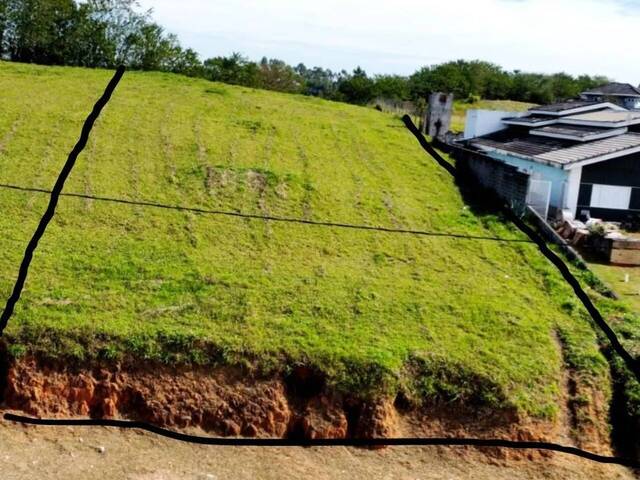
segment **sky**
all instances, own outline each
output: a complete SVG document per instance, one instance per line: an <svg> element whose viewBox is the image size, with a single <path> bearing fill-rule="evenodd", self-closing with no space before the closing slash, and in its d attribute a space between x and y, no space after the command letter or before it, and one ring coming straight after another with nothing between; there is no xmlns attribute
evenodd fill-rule
<svg viewBox="0 0 640 480"><path fill-rule="evenodd" d="M371 74L389 73L407 75L424 66L457 59L479 59L494 62L509 70L551 73L563 71L575 75L583 73L605 75L613 79L638 85L640 81L640 56L637 46L640 41L640 0L227 0L139 0L143 9L153 8L152 18L169 32L177 34L182 45L196 50L202 59L239 52L254 60L260 60L263 56L282 59L293 65L320 66L334 70L352 70L359 65Z"/></svg>

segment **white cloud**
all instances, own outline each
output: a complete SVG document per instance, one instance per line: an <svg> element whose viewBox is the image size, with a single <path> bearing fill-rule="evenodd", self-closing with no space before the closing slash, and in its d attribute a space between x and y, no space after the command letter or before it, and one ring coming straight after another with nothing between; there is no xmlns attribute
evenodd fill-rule
<svg viewBox="0 0 640 480"><path fill-rule="evenodd" d="M373 73L411 73L420 66L458 58L490 60L507 68L531 71L604 74L622 81L640 83L640 67L636 50L640 20L640 0L324 0L320 1L280 0L141 0L145 8L153 8L156 21L179 36L183 45L194 47L204 58L239 51L253 58L265 56L281 58L291 63L301 62L336 69L351 69L358 65Z"/></svg>

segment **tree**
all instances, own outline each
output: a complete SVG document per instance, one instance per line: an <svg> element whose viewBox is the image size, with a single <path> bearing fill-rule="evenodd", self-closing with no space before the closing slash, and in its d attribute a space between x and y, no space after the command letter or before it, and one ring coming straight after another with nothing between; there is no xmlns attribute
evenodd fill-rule
<svg viewBox="0 0 640 480"><path fill-rule="evenodd" d="M230 57L217 57L208 59L204 61L204 76L210 80L215 81L252 87L258 87L260 82L258 65L237 53L235 51Z"/></svg>
<svg viewBox="0 0 640 480"><path fill-rule="evenodd" d="M431 67L422 67L409 77L409 82L408 80L410 95L414 101L420 99L426 99L434 90L432 78L432 72Z"/></svg>
<svg viewBox="0 0 640 480"><path fill-rule="evenodd" d="M582 90L578 82L571 76L565 73L558 73L551 76L549 80L551 84L551 89L556 100L564 100L576 97Z"/></svg>
<svg viewBox="0 0 640 480"><path fill-rule="evenodd" d="M320 67L314 67L310 69L301 63L293 69L303 80L303 93L309 95L321 97L329 99L336 99L338 94L337 87L337 75L329 69L324 69Z"/></svg>
<svg viewBox="0 0 640 480"><path fill-rule="evenodd" d="M380 97L388 99L400 101L410 99L410 93L408 78L398 75L377 75L374 80L374 93L375 97Z"/></svg>
<svg viewBox="0 0 640 480"><path fill-rule="evenodd" d="M108 31L109 27L108 23L93 16L90 4L85 3L78 6L72 19L73 26L69 29L68 33L73 41L67 42L67 48L65 52L65 64L89 67L99 67L106 68L115 66L115 54L116 46L108 37Z"/></svg>
<svg viewBox="0 0 640 480"><path fill-rule="evenodd" d="M3 35L8 55L13 60L29 63L52 64L65 64L66 54L73 39L72 30L76 7L74 0L8 0L5 6L7 16L3 30Z"/></svg>
<svg viewBox="0 0 640 480"><path fill-rule="evenodd" d="M375 97L374 86L374 81L368 77L365 71L358 66L351 75L344 73L341 76L338 82L338 90L347 102L351 103L364 105L371 101Z"/></svg>
<svg viewBox="0 0 640 480"><path fill-rule="evenodd" d="M106 26L105 36L113 49L107 61L111 67L120 64L131 65L131 60L132 51L143 27L151 22L151 10L139 13L134 8L138 6L136 0L88 0L88 14L95 20Z"/></svg>
<svg viewBox="0 0 640 480"><path fill-rule="evenodd" d="M9 15L10 1L2 1L0 4L0 59L6 59L8 56L6 41L7 39L6 34L9 24Z"/></svg>
<svg viewBox="0 0 640 480"><path fill-rule="evenodd" d="M269 90L292 93L297 93L301 92L304 83L303 79L291 66L287 65L284 61L276 59L268 59L265 57L260 61L259 76L259 86Z"/></svg>
<svg viewBox="0 0 640 480"><path fill-rule="evenodd" d="M162 27L156 24L145 24L139 30L129 38L130 46L128 53L128 63L131 68L143 70L160 70L171 71L174 67L175 62L181 53L181 49L174 35L165 35Z"/></svg>
<svg viewBox="0 0 640 480"><path fill-rule="evenodd" d="M175 59L172 69L173 73L180 73L192 77L201 77L204 73L204 69L197 53L189 48L185 50L181 50Z"/></svg>

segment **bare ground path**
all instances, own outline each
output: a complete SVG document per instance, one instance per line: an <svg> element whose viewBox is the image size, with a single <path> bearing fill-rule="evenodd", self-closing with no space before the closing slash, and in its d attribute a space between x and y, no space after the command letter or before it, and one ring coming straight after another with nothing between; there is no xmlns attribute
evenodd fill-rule
<svg viewBox="0 0 640 480"><path fill-rule="evenodd" d="M141 432L102 428L42 427L22 426L0 421L0 470L5 480L37 478L85 479L89 478L147 480L200 479L367 479L429 480L490 479L533 479L568 480L588 478L592 480L634 479L630 471L619 467L600 465L558 454L551 460L533 462L493 460L471 450L458 451L437 447L413 448L391 448L375 451L347 448L276 448L199 446L178 442Z"/></svg>

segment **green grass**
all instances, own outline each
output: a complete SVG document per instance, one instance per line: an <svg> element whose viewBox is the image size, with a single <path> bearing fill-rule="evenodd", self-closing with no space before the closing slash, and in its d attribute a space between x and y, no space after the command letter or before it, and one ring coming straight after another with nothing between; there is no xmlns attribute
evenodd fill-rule
<svg viewBox="0 0 640 480"><path fill-rule="evenodd" d="M555 333L567 339L569 362L608 394L608 365L598 349L595 334L572 293L533 245L392 234L248 220L64 197L33 261L25 291L5 335L11 351L87 360L132 357L168 362L246 363L267 371L302 362L322 369L336 388L359 393L391 393L404 387L422 399L460 400L500 407L515 407L523 414L546 418L557 415L563 362ZM491 215L477 216L466 206L450 176L429 159L397 118L368 109L315 99L223 85L166 74L128 72L103 113L64 191L240 212L435 231L522 238L521 234ZM0 63L0 90L4 95L0 118L0 182L30 187L50 188L78 135L85 117L112 74L108 71L42 67ZM14 282L24 247L45 207L47 195L0 189L0 296L6 299Z"/></svg>
<svg viewBox="0 0 640 480"><path fill-rule="evenodd" d="M496 110L511 111L518 112L525 111L536 105L534 104L509 100L481 100L474 103L468 103L464 101L455 101L452 114L451 126L451 130L456 133L464 131L467 111L471 109Z"/></svg>
<svg viewBox="0 0 640 480"><path fill-rule="evenodd" d="M640 273L637 267L628 267L596 263L589 263L589 267L594 274L582 273L586 280L604 281L604 288L610 288L619 296L618 300L598 296L598 307L617 334L623 345L635 358L640 358ZM640 384L618 356L611 354L612 365L620 387L624 392L627 413L635 420L636 424L640 424ZM628 282L625 281L625 275L629 275ZM609 343L603 340L604 345Z"/></svg>
<svg viewBox="0 0 640 480"><path fill-rule="evenodd" d="M599 263L590 263L589 266L597 275L619 295L621 301L625 302L630 308L640 314L640 268L636 267L629 267ZM628 275L628 281L625 281L625 275Z"/></svg>

